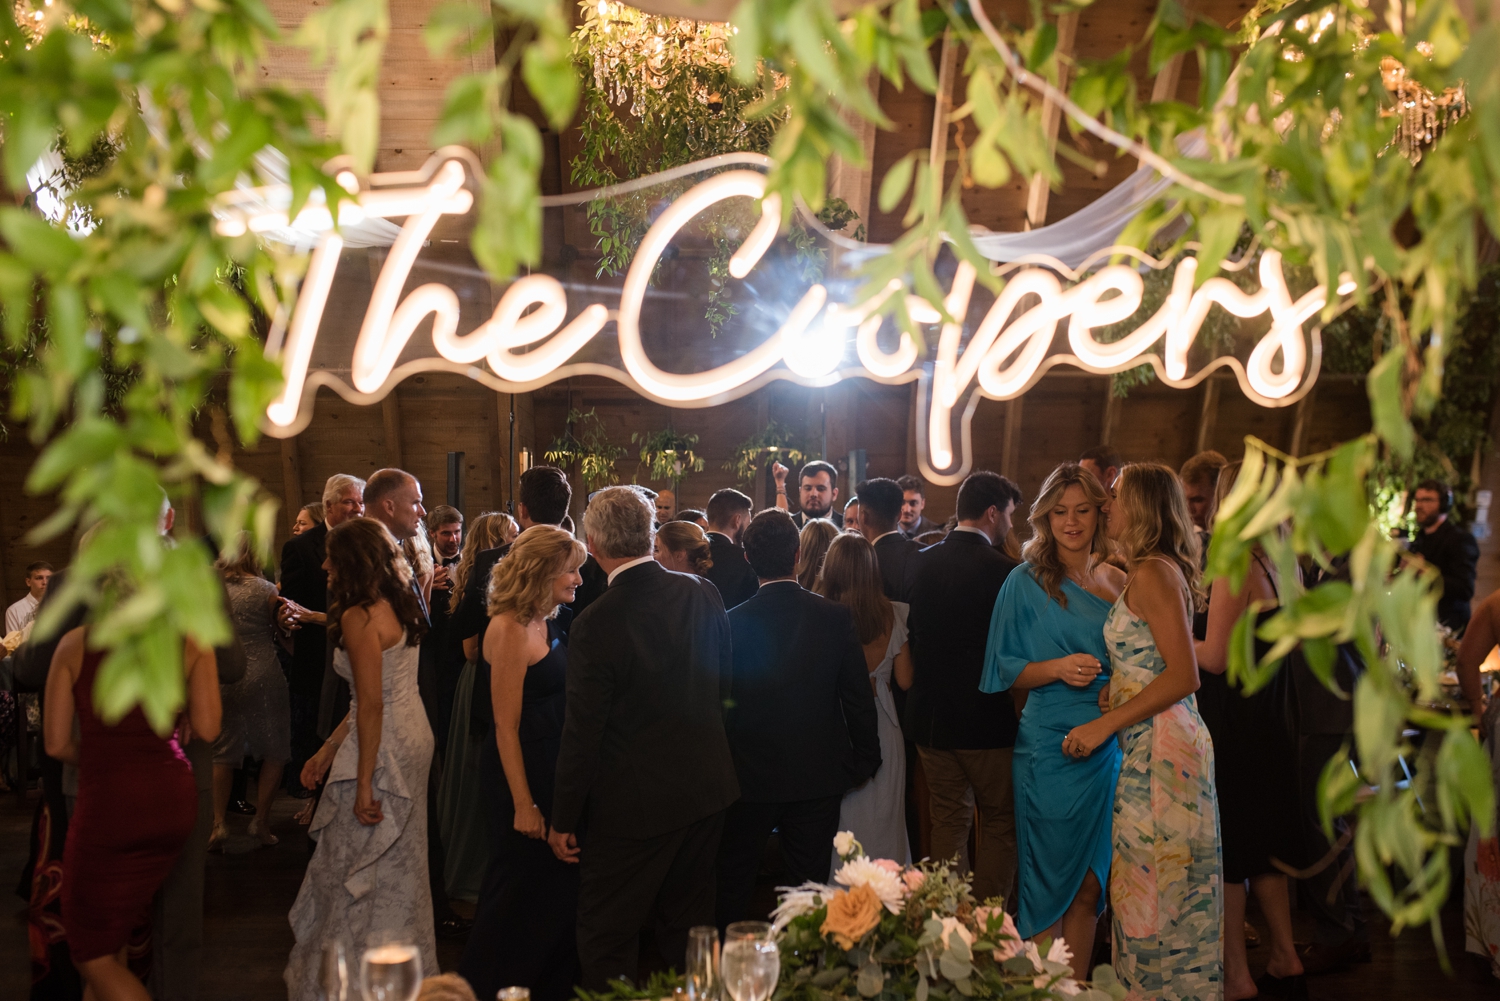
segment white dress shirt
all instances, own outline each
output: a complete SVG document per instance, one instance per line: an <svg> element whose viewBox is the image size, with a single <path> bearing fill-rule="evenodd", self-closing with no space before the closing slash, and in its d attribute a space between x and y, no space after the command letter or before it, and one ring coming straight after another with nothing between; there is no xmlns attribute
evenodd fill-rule
<svg viewBox="0 0 1500 1001"><path fill-rule="evenodd" d="M951 531L960 532L970 532L982 536L988 544L993 545L993 539L983 530L973 526L967 526L959 524Z"/></svg>
<svg viewBox="0 0 1500 1001"><path fill-rule="evenodd" d="M607 586L612 584L613 582L620 573L631 568L644 563L653 561L654 557L649 555L640 557L623 564L610 573L607 578Z"/></svg>
<svg viewBox="0 0 1500 1001"><path fill-rule="evenodd" d="M6 634L18 631L22 629L35 618L36 611L40 603L38 599L28 592L25 596L8 607L5 616L5 630Z"/></svg>

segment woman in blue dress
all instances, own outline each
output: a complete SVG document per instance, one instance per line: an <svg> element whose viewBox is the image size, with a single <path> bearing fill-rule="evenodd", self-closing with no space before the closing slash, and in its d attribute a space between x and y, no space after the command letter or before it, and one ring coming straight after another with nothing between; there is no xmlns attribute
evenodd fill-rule
<svg viewBox="0 0 1500 1001"><path fill-rule="evenodd" d="M1013 760L1019 881L1018 931L1023 938L1060 934L1073 953L1076 969L1087 969L1111 861L1111 819L1121 754L1114 743L1083 759L1065 756L1061 743L1072 728L1100 717L1099 694L1108 681L1103 625L1126 575L1104 561L1109 552L1104 512L1109 497L1092 472L1070 462L1055 469L1045 481L1030 511L1032 535L1022 550L1026 564L1007 578L992 615L981 691L1019 691L1025 698Z"/></svg>

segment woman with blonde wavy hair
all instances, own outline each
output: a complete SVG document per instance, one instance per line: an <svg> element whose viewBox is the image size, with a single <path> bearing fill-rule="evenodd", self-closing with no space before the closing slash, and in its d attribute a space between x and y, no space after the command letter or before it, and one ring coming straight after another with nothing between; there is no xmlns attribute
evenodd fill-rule
<svg viewBox="0 0 1500 1001"><path fill-rule="evenodd" d="M807 590L816 590L825 557L833 540L841 533L830 519L808 519L801 530L799 538L799 554L796 570L796 576L799 584Z"/></svg>
<svg viewBox="0 0 1500 1001"><path fill-rule="evenodd" d="M579 570L586 557L585 546L561 528L536 524L520 534L493 571L488 590L489 624L484 635L484 654L490 665L487 690L494 723L480 764L490 830L490 856L472 927L459 970L480 997L493 997L501 986L526 986L537 1001L564 1001L572 996L577 961L574 933L579 869L556 859L546 840L565 710L567 606L583 581Z"/></svg>
<svg viewBox="0 0 1500 1001"><path fill-rule="evenodd" d="M1111 668L1108 712L1071 730L1061 743L1065 754L1083 760L1117 736L1123 755L1114 806L1110 890L1115 971L1128 990L1138 997L1181 999L1224 996L1222 866L1212 740L1194 698L1200 683L1191 629L1192 614L1201 604L1199 544L1179 480L1170 468L1153 462L1124 466L1108 514L1108 531L1126 561L1128 575L1103 627Z"/></svg>
<svg viewBox="0 0 1500 1001"><path fill-rule="evenodd" d="M1073 727L1099 719L1098 695L1108 682L1104 624L1125 580L1124 573L1106 562L1110 550L1106 527L1107 493L1092 472L1074 462L1058 466L1045 480L1029 513L1032 534L1022 551L1025 563L1007 577L993 611L980 690L989 693L1009 690L1026 696L1013 755L1019 896L1018 931L1023 938L1060 935L1083 964L1092 953L1095 930L1109 877L1111 856L1111 820L1121 752L1113 742L1082 762L1063 755L1062 739Z"/></svg>

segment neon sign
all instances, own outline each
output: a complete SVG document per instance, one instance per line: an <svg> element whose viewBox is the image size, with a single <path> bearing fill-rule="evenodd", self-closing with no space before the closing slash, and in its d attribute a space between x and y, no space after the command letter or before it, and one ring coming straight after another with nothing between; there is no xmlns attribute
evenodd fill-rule
<svg viewBox="0 0 1500 1001"><path fill-rule="evenodd" d="M778 378L821 387L855 376L890 383L919 381L918 450L924 476L938 483L957 483L971 466L969 426L978 398L1014 399L1059 363L1106 375L1149 361L1168 385L1192 387L1216 367L1230 367L1247 395L1263 406L1283 406L1303 396L1317 375L1321 342L1308 324L1329 300L1322 285L1292 299L1277 252L1259 256L1259 290L1252 293L1219 276L1194 289L1197 260L1181 259L1164 302L1143 322L1118 340L1100 341L1095 332L1127 320L1141 309L1145 288L1140 267L1164 267L1134 247L1102 252L1136 260L1073 270L1047 258L1009 266L1000 294L991 296L968 261L956 264L942 314L895 280L860 302L860 265L880 249L832 235L804 215L800 221L815 246L794 269L780 229L781 205L765 193L765 157L725 156L605 191L548 199L554 209L659 189L666 191L620 285L581 280L562 265L523 276L497 290L466 257L465 240L447 240L460 263L427 260L438 228L470 220L478 165L466 150L439 150L423 170L372 176L363 191L346 171L337 178L358 200L341 204L338 229L326 208L313 204L288 221L289 190L276 187L234 192L216 208L220 233L312 233L312 256L289 320L275 327L266 351L282 365L285 388L266 410L265 431L287 437L307 425L316 388L325 384L355 403L375 402L408 374L434 370L459 371L502 392L525 392L577 373L608 376L661 403L679 407L709 406L733 399ZM666 262L712 208L758 201L727 263L728 281L754 287L738 337L680 343L683 322L664 323L663 304L647 319L648 302L692 298L669 289ZM1198 334L1214 305L1240 318L1269 317L1269 327L1249 344L1247 356L1206 354ZM370 219L405 219L381 260L363 271L349 264L345 238ZM935 332L929 357L885 315L897 294L915 323ZM682 361L706 358L704 366L681 372ZM706 175L681 191L680 181ZM350 276L340 300L340 274ZM691 265L685 254L673 274ZM813 259L813 280L801 279ZM445 280L420 281L430 271Z"/></svg>

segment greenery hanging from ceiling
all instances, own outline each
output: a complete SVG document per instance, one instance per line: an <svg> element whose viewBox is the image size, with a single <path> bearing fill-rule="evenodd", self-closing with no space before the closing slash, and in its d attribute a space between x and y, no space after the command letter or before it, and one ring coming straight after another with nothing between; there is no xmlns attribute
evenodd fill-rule
<svg viewBox="0 0 1500 1001"><path fill-rule="evenodd" d="M767 72L748 85L735 78L730 50L732 29L724 24L653 15L616 2L580 0L581 22L573 33L574 56L582 84L579 130L581 145L571 162L571 181L583 188L603 187L726 153L769 153L773 138L786 119L786 111L777 107L777 91L786 84L783 76ZM599 253L596 275L618 275L627 269L650 224L654 208L689 187L697 177L646 192L624 194L588 204L588 223ZM706 266L710 284L705 315L714 334L738 311L728 297L728 261L740 239L755 223L754 208L737 199L703 214L701 226L715 248ZM830 199L817 216L835 232L860 221L843 199ZM820 268L822 260L804 229L799 231L799 255L807 266ZM861 240L865 231L861 224L850 233Z"/></svg>

